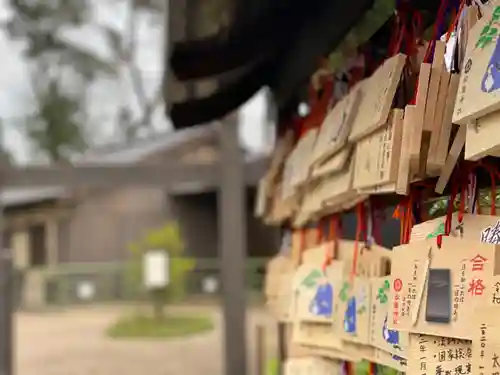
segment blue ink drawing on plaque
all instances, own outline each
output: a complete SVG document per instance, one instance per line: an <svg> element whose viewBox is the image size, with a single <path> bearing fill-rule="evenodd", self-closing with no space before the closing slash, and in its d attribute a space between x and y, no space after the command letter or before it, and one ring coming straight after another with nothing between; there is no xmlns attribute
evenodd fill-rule
<svg viewBox="0 0 500 375"><path fill-rule="evenodd" d="M399 332L395 330L392 330L388 329L387 323L388 317L387 319L387 315L384 321L383 328L382 330L383 336L386 341L387 342L395 347L399 347Z"/></svg>
<svg viewBox="0 0 500 375"><path fill-rule="evenodd" d="M356 298L354 297L350 297L347 303L347 308L344 315L344 328L345 332L350 333L356 333Z"/></svg>
<svg viewBox="0 0 500 375"><path fill-rule="evenodd" d="M318 316L327 317L331 317L333 310L333 286L329 283L325 277L320 280L315 294L309 306L309 310L311 314Z"/></svg>
<svg viewBox="0 0 500 375"><path fill-rule="evenodd" d="M482 80L481 87L482 91L488 93L495 91L500 89L500 38L497 38L495 48L492 54Z"/></svg>

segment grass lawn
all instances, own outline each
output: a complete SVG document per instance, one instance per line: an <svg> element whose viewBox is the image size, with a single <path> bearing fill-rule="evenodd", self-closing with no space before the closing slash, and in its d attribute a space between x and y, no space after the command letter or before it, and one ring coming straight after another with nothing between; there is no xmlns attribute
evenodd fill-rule
<svg viewBox="0 0 500 375"><path fill-rule="evenodd" d="M122 339L131 338L168 338L181 337L210 331L214 328L212 320L209 317L200 315L166 315L163 319L159 320L145 315L134 315L132 316L124 317L120 319L107 329L107 333L110 337Z"/></svg>

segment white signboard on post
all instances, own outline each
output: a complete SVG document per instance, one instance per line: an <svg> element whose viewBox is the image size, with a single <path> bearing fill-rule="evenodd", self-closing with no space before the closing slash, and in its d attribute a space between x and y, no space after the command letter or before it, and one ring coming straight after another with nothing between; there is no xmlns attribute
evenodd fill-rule
<svg viewBox="0 0 500 375"><path fill-rule="evenodd" d="M146 251L143 257L143 280L144 284L147 289L154 289L166 287L169 283L169 257L166 251L159 249Z"/></svg>
<svg viewBox="0 0 500 375"><path fill-rule="evenodd" d="M95 284L89 281L83 281L79 283L78 282L76 289L76 293L79 299L82 300L91 300L95 295Z"/></svg>

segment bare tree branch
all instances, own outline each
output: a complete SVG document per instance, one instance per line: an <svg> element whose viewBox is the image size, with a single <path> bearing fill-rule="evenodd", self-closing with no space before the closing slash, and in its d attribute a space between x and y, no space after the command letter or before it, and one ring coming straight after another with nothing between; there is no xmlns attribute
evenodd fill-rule
<svg viewBox="0 0 500 375"><path fill-rule="evenodd" d="M127 48L125 52L125 59L131 80L133 89L140 108L145 112L148 104L148 100L146 96L142 75L139 68L135 65L135 58L137 51L137 44L136 40L137 32L137 0L130 0L130 4L127 29L128 33L127 39L128 41Z"/></svg>
<svg viewBox="0 0 500 375"><path fill-rule="evenodd" d="M117 65L123 66L123 72L127 75L130 80L134 97L138 105L140 113L134 116L129 107L129 103L123 103L117 114L116 119L120 131L124 134L127 139L134 138L140 129L144 129L153 130L152 117L155 111L162 102L162 89L161 80L158 80L158 87L150 98L148 96L142 72L136 61L138 50L141 46L137 44L138 24L138 18L141 9L146 9L154 11L158 11L158 4L153 2L141 0L129 0L125 33L121 34L115 30L102 25L102 27L107 35L111 48L114 50L117 61Z"/></svg>

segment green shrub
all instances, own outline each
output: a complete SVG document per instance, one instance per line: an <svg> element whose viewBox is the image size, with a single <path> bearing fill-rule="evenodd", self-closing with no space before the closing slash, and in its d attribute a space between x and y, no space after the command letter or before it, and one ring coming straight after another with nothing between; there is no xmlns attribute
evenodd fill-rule
<svg viewBox="0 0 500 375"><path fill-rule="evenodd" d="M156 290L150 294L156 304L163 304L180 300L185 296L185 289L186 279L189 271L193 269L195 265L194 259L183 257L185 247L177 223L170 221L159 228L152 229L137 241L129 245L131 251L133 256L129 271L129 280L132 284L138 286L143 284L143 256L148 250L161 249L168 253L169 257L169 286Z"/></svg>

